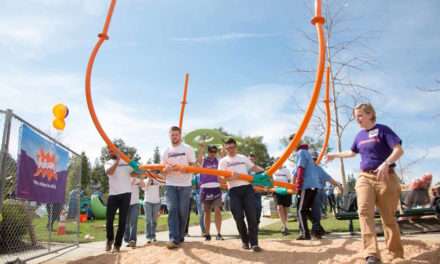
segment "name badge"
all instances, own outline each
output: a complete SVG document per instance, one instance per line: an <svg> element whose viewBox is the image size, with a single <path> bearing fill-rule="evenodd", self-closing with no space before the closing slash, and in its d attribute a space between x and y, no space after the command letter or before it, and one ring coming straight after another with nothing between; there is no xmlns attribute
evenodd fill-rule
<svg viewBox="0 0 440 264"><path fill-rule="evenodd" d="M375 129L374 129L368 132L369 139L370 138L377 137L379 133L379 129L377 128Z"/></svg>

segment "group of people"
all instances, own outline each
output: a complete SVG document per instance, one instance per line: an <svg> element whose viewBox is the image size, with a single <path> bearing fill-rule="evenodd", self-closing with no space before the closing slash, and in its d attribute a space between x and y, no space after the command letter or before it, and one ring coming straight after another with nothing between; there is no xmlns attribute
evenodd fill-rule
<svg viewBox="0 0 440 264"><path fill-rule="evenodd" d="M109 148L110 160L106 165L106 171L109 181L109 195L107 203L106 220L106 228L107 236L106 251L112 251L119 252L122 244L122 239L131 247L136 247L137 235L137 225L139 210L139 192L141 187L144 191L144 204L143 204L145 215L145 232L148 243L156 242L156 229L157 221L161 204L160 197L160 183L154 179L148 178L144 180L134 177L135 173L131 167L124 161L123 161ZM116 213L119 209L118 227L115 237L113 225Z"/></svg>
<svg viewBox="0 0 440 264"><path fill-rule="evenodd" d="M164 166L162 174L165 178L165 191L168 213L169 241L166 246L170 249L177 248L184 242L192 190L192 174L181 170L182 166L196 166L231 171L233 175L220 180L217 176L201 174L198 183L200 189L199 198L204 211L203 219L205 240L211 240L210 227L212 210L215 210L216 238L222 240L221 231L222 180L226 181L230 203L230 208L239 233L243 249L249 249L255 252L261 252L258 241L259 220L261 213L261 196L255 192L251 183L240 179L240 174L260 173L265 169L255 164L255 157L247 157L237 152L237 143L232 137L224 143L225 156L219 158L217 146L209 146L207 155L200 149L197 159L193 149L182 143L182 135L179 127L171 127L169 133L171 144L163 153L162 162ZM376 123L376 115L372 104L359 104L352 112L361 129L357 135L349 151L332 153L327 153L326 160L330 161L336 158L350 158L357 154L361 155L360 175L356 183L357 203L364 251L367 264L381 263L375 231L375 207L379 208L385 235L385 243L389 252L393 258L403 258L403 248L398 225L394 216L400 196L400 186L398 177L394 169L395 163L403 154L401 140L389 127ZM140 180L129 177L133 172L127 164L112 153L113 164L106 171L109 177L110 191L107 213L107 249L119 251L124 233L129 243L133 240L137 228L132 223L137 217L133 211L138 211L137 204L139 186L146 190L145 209L148 220L146 225L147 237L151 243L155 239L154 230L159 208L159 184L152 179ZM299 146L295 154L295 168L293 172L283 166L273 176L274 180L295 183L297 191L297 214L300 233L297 240L309 240L314 237L319 239L325 233L320 223L322 199L326 196L325 190L326 182L342 189L341 185L328 175L316 162L316 158L309 151L308 146L304 144ZM273 193L282 225L282 234L288 234L287 222L288 210L292 202L291 195ZM120 214L117 234L114 238L113 225L114 215L118 208ZM308 227L308 219L312 220L312 231ZM133 185L137 192L132 192Z"/></svg>

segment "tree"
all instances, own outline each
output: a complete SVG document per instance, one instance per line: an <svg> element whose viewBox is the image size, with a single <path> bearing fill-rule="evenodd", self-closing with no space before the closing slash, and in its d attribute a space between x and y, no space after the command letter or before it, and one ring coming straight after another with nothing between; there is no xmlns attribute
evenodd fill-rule
<svg viewBox="0 0 440 264"><path fill-rule="evenodd" d="M270 156L268 152L267 147L263 142L263 136L244 136L246 137L234 135L226 131L221 127L217 129L215 129L222 133L228 138L230 137L234 138L237 142L238 146L238 152L242 154L247 156L253 153L256 157L256 163L263 168L269 166L274 162L274 158Z"/></svg>
<svg viewBox="0 0 440 264"><path fill-rule="evenodd" d="M89 191L90 178L90 174L91 166L88 158L85 153L86 152L82 152L80 156L81 164L81 189L87 192Z"/></svg>
<svg viewBox="0 0 440 264"><path fill-rule="evenodd" d="M66 194L66 198L69 194L69 193L80 185L79 176L80 178L81 164L81 156L75 156L73 157L72 157L68 166L67 183Z"/></svg>
<svg viewBox="0 0 440 264"><path fill-rule="evenodd" d="M5 199L10 196L15 196L16 180L17 164L14 158L8 153L6 154L5 163L5 180L3 192L1 195L3 195L3 199ZM0 175L2 178L3 176L4 175Z"/></svg>
<svg viewBox="0 0 440 264"><path fill-rule="evenodd" d="M238 145L238 152L244 155L250 155L251 153L255 155L256 157L256 164L263 167L263 168L271 165L274 161L274 160L269 154L267 150L267 146L263 143L263 138L262 136L252 137L248 136L246 137L236 137L237 141L241 143L239 144Z"/></svg>
<svg viewBox="0 0 440 264"><path fill-rule="evenodd" d="M114 141L113 139L113 144L120 149L123 153L127 155L136 161L139 161L141 158L137 152L137 150L135 147L127 146L125 142L121 139L115 139ZM104 163L111 159L110 158L107 145L106 147L102 147L101 151L101 155L100 160Z"/></svg>
<svg viewBox="0 0 440 264"><path fill-rule="evenodd" d="M331 102L333 109L332 125L336 138L336 151L342 151L342 139L345 131L349 124L354 120L352 110L360 102L367 101L367 93L379 93L378 91L369 87L351 78L353 72L359 72L372 65L374 60L370 53L370 49L366 44L370 38L374 37L374 32L362 32L353 34L354 30L350 26L354 18L349 18L344 14L344 10L347 6L345 2L325 1L323 10L326 21L324 25L327 43L327 61L331 65L330 80L330 87L333 98ZM325 129L325 124L324 111L322 107L318 106L311 125L312 130L319 136L323 134ZM317 42L315 37L306 32L301 32L304 38L309 41L307 46L310 47L312 43L314 48L301 48L297 51L303 54L317 56L316 48ZM340 171L343 183L346 188L347 182L344 163L343 159L340 159ZM314 76L315 70L310 69L298 68L293 72L310 74L309 77ZM307 85L313 82L313 80L309 80L302 84Z"/></svg>
<svg viewBox="0 0 440 264"><path fill-rule="evenodd" d="M307 144L309 146L309 150L312 152L317 152L318 154L321 150L323 144L323 140L321 139L316 139L313 137L308 136L304 136L301 141L302 141L303 144ZM282 139L281 137L280 143L283 147L287 147L290 142L289 138L287 137L283 137Z"/></svg>
<svg viewBox="0 0 440 264"><path fill-rule="evenodd" d="M105 172L105 169L103 164L97 159L96 159L93 167L91 171L91 180L95 186L97 186L101 191L105 193L108 192L108 178Z"/></svg>
<svg viewBox="0 0 440 264"><path fill-rule="evenodd" d="M158 146L156 146L154 150L153 157L152 163L153 162L155 164L160 164L161 160L161 158L160 151Z"/></svg>

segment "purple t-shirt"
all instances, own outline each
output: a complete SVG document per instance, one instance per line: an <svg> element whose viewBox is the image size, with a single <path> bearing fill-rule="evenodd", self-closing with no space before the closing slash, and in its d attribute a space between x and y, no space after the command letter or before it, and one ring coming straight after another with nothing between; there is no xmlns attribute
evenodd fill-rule
<svg viewBox="0 0 440 264"><path fill-rule="evenodd" d="M351 148L352 151L361 155L361 162L360 167L362 171L376 170L389 156L391 154L394 147L399 144L402 144L402 140L388 127L380 124L376 124L372 129L366 130L364 129L359 132L356 137Z"/></svg>
<svg viewBox="0 0 440 264"><path fill-rule="evenodd" d="M203 185L209 183L218 183L218 177L213 175L205 174L200 174L200 186L203 188L202 184ZM218 159L216 158L210 159L212 158L206 157L203 161L203 168L217 169L218 167Z"/></svg>

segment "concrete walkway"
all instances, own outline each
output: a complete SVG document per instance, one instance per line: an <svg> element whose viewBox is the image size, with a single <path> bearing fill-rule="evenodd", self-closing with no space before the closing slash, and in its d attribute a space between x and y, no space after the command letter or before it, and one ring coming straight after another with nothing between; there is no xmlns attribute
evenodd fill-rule
<svg viewBox="0 0 440 264"><path fill-rule="evenodd" d="M77 260L87 257L100 255L105 253L105 241L98 241L100 242L83 243L78 247L65 250L36 260L30 261L27 263L35 264L39 263L56 264L66 263L70 261ZM233 218L232 217L222 222L222 234L225 240L232 239L238 239L238 232ZM190 237L186 237L185 240L190 241L203 241L204 239L201 235L201 231L199 225L189 227L189 233ZM280 220L274 219L262 217L261 220L260 227L267 226ZM163 231L156 234L158 241L168 241L168 231ZM144 235L138 235L138 240L137 242L138 246L143 246L147 242ZM211 235L216 233L215 225L211 223ZM125 248L125 242L123 246Z"/></svg>

